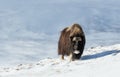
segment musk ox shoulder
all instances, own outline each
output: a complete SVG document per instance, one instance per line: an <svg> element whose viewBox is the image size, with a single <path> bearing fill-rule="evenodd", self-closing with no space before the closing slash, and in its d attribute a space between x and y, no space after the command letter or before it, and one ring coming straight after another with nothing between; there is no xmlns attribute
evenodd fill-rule
<svg viewBox="0 0 120 77"><path fill-rule="evenodd" d="M79 24L73 24L72 26L64 28L61 32L61 33L58 43L58 54L62 56L61 57L63 60L65 55L70 56L70 61L77 60L75 59L80 59L80 58L83 53L84 48L85 44L86 39L85 41L85 35L82 28Z"/></svg>

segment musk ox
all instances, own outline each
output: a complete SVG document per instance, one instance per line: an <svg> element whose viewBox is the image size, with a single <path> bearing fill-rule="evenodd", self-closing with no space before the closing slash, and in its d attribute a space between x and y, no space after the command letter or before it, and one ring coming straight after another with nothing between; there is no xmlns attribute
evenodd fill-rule
<svg viewBox="0 0 120 77"><path fill-rule="evenodd" d="M84 49L85 43L86 39L85 41L85 36L81 26L78 24L73 24L72 26L64 28L61 32L61 33L58 43L58 54L62 56L61 57L63 60L65 55L66 55L70 57L70 61L74 61L75 60L80 59L80 58L82 54Z"/></svg>

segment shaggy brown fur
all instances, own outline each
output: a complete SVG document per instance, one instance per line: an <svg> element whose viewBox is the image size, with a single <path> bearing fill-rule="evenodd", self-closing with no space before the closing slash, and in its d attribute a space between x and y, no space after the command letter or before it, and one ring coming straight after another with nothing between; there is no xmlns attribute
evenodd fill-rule
<svg viewBox="0 0 120 77"><path fill-rule="evenodd" d="M70 60L71 58L71 60L80 59L81 56L83 52L85 44L85 36L83 31L80 25L78 24L73 24L72 26L64 28L61 32L61 33L58 44L58 54L61 55L62 55L62 59L64 59L64 55L71 56ZM76 54L76 53L73 52L78 51L80 52Z"/></svg>

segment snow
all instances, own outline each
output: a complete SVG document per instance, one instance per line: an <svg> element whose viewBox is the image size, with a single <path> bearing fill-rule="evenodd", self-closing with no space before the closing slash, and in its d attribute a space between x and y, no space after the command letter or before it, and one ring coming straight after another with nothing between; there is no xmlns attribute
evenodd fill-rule
<svg viewBox="0 0 120 77"><path fill-rule="evenodd" d="M0 77L79 77L77 76L86 77L119 77L120 75L119 73L120 69L120 44L114 44L116 45L106 46L101 46L93 47L86 49L82 56L81 60L80 60L69 62L67 57L66 56L65 60L61 60L58 58L49 58L43 59L38 62L33 63L21 64L15 66L9 67L1 67L0 70Z"/></svg>
<svg viewBox="0 0 120 77"><path fill-rule="evenodd" d="M15 65L21 63L27 63L39 61L41 59L48 57L55 58L57 54L57 46L60 33L61 30L67 26L68 26L74 23L79 23L82 27L85 33L86 37L86 49L90 48L91 47L95 47L101 45L105 46L107 45L120 44L120 25L120 14L120 0L106 0L108 1L102 0L59 0L61 1L55 0L49 0L51 1L45 0L19 0L21 1L15 0L0 0L0 66L10 66Z"/></svg>
<svg viewBox="0 0 120 77"><path fill-rule="evenodd" d="M120 16L120 0L64 0L49 0L51 1L45 0L19 0L21 1L15 0L0 0L0 77L66 77L73 77L77 76L88 77L100 77L98 76L107 77L114 77L119 76L118 69L120 64L119 62L120 56L119 52L120 52ZM85 51L80 61L69 62L67 59L63 61L60 60L57 55L57 48L58 40L60 33L61 30L67 26L68 26L74 23L79 23L82 27L85 33L86 37L86 42Z"/></svg>

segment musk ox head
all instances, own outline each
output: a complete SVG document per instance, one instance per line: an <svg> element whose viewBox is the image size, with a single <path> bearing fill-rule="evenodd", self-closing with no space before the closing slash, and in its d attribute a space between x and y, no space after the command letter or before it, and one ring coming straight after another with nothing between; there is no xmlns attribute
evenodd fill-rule
<svg viewBox="0 0 120 77"><path fill-rule="evenodd" d="M72 38L71 38L72 50L73 50L72 53L77 54L81 53L80 52L79 45L81 44L82 40L82 38L80 37L76 37L76 36Z"/></svg>
<svg viewBox="0 0 120 77"><path fill-rule="evenodd" d="M70 56L70 60L80 59L81 56L83 52L85 44L85 36L83 31L80 25L78 24L73 24L72 26L64 28L61 33L59 40L58 47L58 54L61 55L62 55L62 59L64 59L64 55Z"/></svg>

